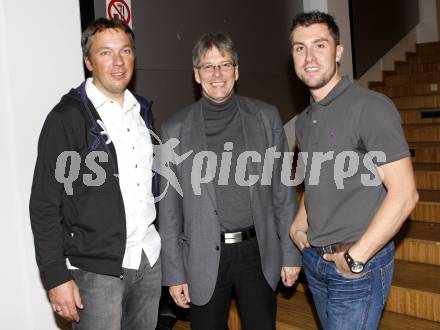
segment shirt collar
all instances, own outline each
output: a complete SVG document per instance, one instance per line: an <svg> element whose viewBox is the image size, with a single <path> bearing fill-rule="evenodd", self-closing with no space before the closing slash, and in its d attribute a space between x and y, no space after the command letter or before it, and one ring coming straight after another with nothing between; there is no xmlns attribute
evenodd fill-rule
<svg viewBox="0 0 440 330"><path fill-rule="evenodd" d="M349 80L348 76L343 76L340 80L326 96L321 100L319 102L315 102L312 96L310 96L310 103L311 107L310 108L317 105L326 106L330 105L334 99L335 99L344 92L347 87L351 85L351 81Z"/></svg>
<svg viewBox="0 0 440 330"><path fill-rule="evenodd" d="M108 102L115 101L109 98L100 91L93 83L93 78L87 78L86 83L86 90L87 96L90 100L95 108L96 109L101 107ZM124 93L124 100L122 108L124 113L134 109L140 112L140 104L131 92L127 88Z"/></svg>

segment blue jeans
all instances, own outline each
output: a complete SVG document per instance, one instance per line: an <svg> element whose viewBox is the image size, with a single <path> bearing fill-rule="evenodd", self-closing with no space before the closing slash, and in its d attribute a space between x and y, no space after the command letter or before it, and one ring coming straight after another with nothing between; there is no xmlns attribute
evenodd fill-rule
<svg viewBox="0 0 440 330"><path fill-rule="evenodd" d="M333 330L378 329L382 312L390 290L394 266L394 245L391 241L381 249L365 266L365 270L360 277L356 275L350 276L338 274L334 263L326 261L320 256L319 248L307 248L303 250L303 266L321 324L324 330ZM327 253L332 253L331 247L325 247Z"/></svg>
<svg viewBox="0 0 440 330"><path fill-rule="evenodd" d="M160 258L152 268L144 252L142 252L142 256L141 263L138 270L132 269L124 269L124 279L122 280L118 277L98 274L80 270L70 270L73 276L75 281L79 287L84 309L79 311L80 321L77 323L73 321L72 328L76 330L154 330L156 327L159 301L161 292L161 269Z"/></svg>

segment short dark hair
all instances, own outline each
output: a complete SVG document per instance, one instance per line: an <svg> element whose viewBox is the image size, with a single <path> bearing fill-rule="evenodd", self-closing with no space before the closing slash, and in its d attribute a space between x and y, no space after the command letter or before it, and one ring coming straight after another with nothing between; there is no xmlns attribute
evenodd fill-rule
<svg viewBox="0 0 440 330"><path fill-rule="evenodd" d="M312 11L310 12L300 13L295 16L292 22L292 25L290 31L290 38L292 38L292 33L296 28L300 26L307 27L313 24L326 24L336 44L339 45L340 41L339 27L338 27L333 16L329 14L323 12L317 11Z"/></svg>
<svg viewBox="0 0 440 330"><path fill-rule="evenodd" d="M223 32L216 32L214 33L208 33L201 36L196 43L193 49L192 53L192 57L193 67L197 67L200 65L201 57L209 50L213 47L216 47L223 56L225 52L229 52L231 54L234 64L238 64L238 54L236 50L233 42L229 35Z"/></svg>
<svg viewBox="0 0 440 330"><path fill-rule="evenodd" d="M98 18L90 23L87 27L82 33L81 42L82 52L84 57L88 57L90 55L90 51L93 39L92 37L97 33L107 29L120 29L128 35L131 45L133 49L135 48L134 43L135 37L133 32L129 26L119 19L113 18L114 19Z"/></svg>

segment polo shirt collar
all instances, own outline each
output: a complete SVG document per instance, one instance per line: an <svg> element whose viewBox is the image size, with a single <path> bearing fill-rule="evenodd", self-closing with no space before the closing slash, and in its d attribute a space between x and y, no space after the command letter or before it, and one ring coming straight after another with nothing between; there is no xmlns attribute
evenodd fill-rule
<svg viewBox="0 0 440 330"><path fill-rule="evenodd" d="M323 99L318 102L315 102L312 96L310 96L310 105L317 105L326 106L330 105L332 101L345 91L345 90L351 83L351 82L348 77L349 76L343 76L340 80L335 86Z"/></svg>

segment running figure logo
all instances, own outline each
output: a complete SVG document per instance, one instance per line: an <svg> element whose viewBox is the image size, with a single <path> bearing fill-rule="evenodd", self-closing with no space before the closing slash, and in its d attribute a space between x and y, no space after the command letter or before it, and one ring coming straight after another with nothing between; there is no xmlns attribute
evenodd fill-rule
<svg viewBox="0 0 440 330"><path fill-rule="evenodd" d="M164 190L159 196L155 197L155 202L159 202L165 195L170 184L181 196L183 196L183 192L177 177L171 168L171 164L177 165L181 163L193 153L193 149L179 156L173 149L181 142L176 138L170 138L166 143L162 143L161 139L153 132L150 129L150 134L160 143L153 146L153 154L154 152L152 170L168 181Z"/></svg>

